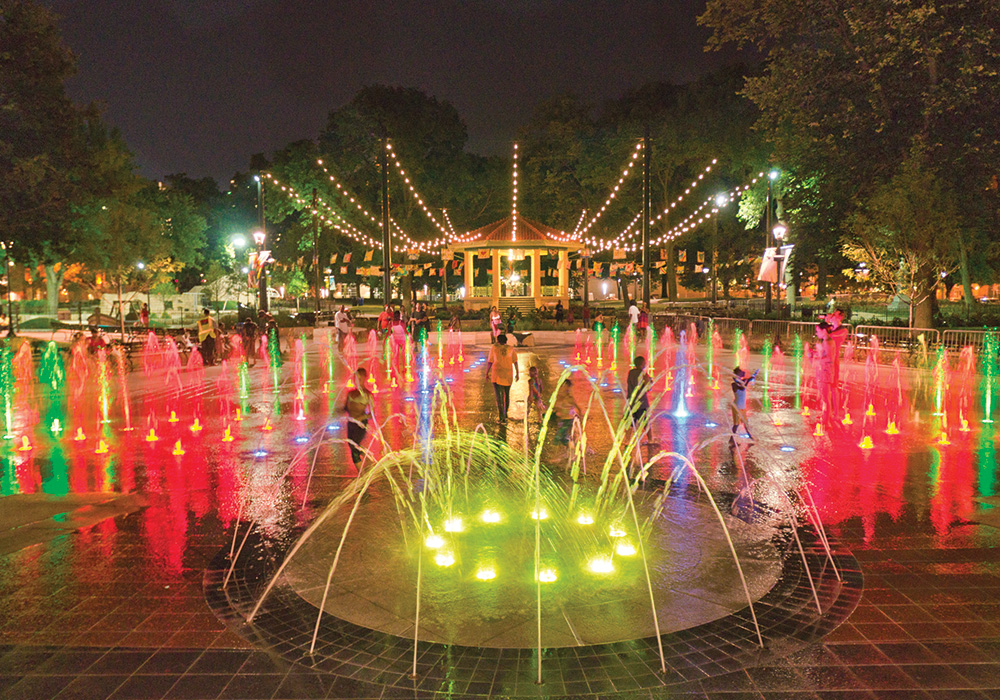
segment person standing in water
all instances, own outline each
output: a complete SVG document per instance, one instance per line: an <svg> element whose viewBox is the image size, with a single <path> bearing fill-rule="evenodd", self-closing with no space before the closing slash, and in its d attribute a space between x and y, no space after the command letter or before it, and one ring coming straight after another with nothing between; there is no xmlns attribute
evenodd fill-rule
<svg viewBox="0 0 1000 700"><path fill-rule="evenodd" d="M488 357L486 369L494 388L499 415L500 424L506 424L510 398L510 387L514 381L519 381L519 372L516 349L507 346L507 336L501 332L496 339L496 343L492 346Z"/></svg>
<svg viewBox="0 0 1000 700"><path fill-rule="evenodd" d="M356 387L348 392L344 408L348 416L347 421L347 434L352 462L359 471L365 455L360 445L366 437L368 423L371 413L371 405L372 395L366 387L367 373L366 368L359 368L356 373Z"/></svg>
<svg viewBox="0 0 1000 700"><path fill-rule="evenodd" d="M732 433L731 442L735 442L735 437L740 424L744 427L751 441L755 440L750 432L746 411L746 398L748 386L756 379L758 371L756 370L748 377L742 368L736 367L733 372L732 388L734 395L734 400L730 405L732 417Z"/></svg>

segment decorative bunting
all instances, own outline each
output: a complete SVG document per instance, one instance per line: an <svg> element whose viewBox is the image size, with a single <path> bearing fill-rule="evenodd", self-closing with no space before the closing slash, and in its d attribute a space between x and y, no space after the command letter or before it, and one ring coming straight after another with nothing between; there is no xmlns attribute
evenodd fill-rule
<svg viewBox="0 0 1000 700"><path fill-rule="evenodd" d="M373 258L373 250L367 250L364 257L364 262L371 262Z"/></svg>

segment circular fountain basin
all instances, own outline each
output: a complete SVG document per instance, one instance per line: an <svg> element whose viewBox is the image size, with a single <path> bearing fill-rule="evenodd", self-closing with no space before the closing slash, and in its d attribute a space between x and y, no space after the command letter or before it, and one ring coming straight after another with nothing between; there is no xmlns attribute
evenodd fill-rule
<svg viewBox="0 0 1000 700"><path fill-rule="evenodd" d="M540 616L542 645L549 648L609 643L655 636L652 597L660 634L679 631L722 618L748 606L743 577L754 602L773 588L782 569L779 554L771 544L774 527L723 516L742 567L742 579L716 512L708 506L670 497L641 540L630 517L613 522L599 516L580 522L580 512L533 518L533 508L515 498L516 505L489 505L468 513L451 513L462 523L430 520L436 539L417 543L414 529L400 526L400 514L392 497L368 495L353 518L323 604L326 582L340 542L348 514L334 515L311 535L284 571L285 582L305 601L329 614L359 626L406 638L414 637L419 577L419 640L484 648L534 648L538 643ZM640 491L636 508L640 523L653 510ZM539 547L536 569L536 523Z"/></svg>

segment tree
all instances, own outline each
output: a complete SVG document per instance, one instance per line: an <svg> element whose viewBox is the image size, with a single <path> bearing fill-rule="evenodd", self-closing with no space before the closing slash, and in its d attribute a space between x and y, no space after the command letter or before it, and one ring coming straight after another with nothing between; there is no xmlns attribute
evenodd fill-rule
<svg viewBox="0 0 1000 700"><path fill-rule="evenodd" d="M895 290L896 294L910 300L910 325L922 328L933 328L933 307L931 300L940 279L958 268L957 242L961 239L955 198L948 192L938 176L928 167L924 153L917 149L900 167L899 171L888 181L877 189L869 200L852 215L850 233L845 237L844 248L851 259L864 265L875 282ZM951 266L942 268L942 261L951 261Z"/></svg>
<svg viewBox="0 0 1000 700"><path fill-rule="evenodd" d="M740 46L751 45L766 55L766 71L747 80L744 92L760 109L759 127L774 145L776 161L790 178L787 193L791 230L815 239L810 247L822 251L821 239L837 240L853 226L855 211L871 210L870 202L898 173L914 148L923 148L926 165L956 202L960 240L965 248L980 247L996 227L998 204L996 189L990 190L1000 149L1000 118L990 105L1000 102L1000 44L990 3L973 0L944 0L931 4L878 0L811 2L772 0L750 3L739 0L710 0L699 21L714 29L710 47L732 42ZM947 256L934 262L938 268L950 268L962 247L944 250L928 242L922 248Z"/></svg>

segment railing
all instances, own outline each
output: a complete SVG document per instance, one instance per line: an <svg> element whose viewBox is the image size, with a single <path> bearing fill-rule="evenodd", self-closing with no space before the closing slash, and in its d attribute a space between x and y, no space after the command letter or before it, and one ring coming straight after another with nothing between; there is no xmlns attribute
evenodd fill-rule
<svg viewBox="0 0 1000 700"><path fill-rule="evenodd" d="M856 327L854 334L857 348L867 348L871 346L870 338L874 335L878 340L878 345L882 348L915 351L923 347L936 347L940 341L940 333L936 329L861 325Z"/></svg>
<svg viewBox="0 0 1000 700"><path fill-rule="evenodd" d="M968 346L972 346L977 354L983 351L987 338L992 338L994 343L1000 343L1000 332L994 331L972 330L946 330L941 335L941 342L950 350L959 350Z"/></svg>

